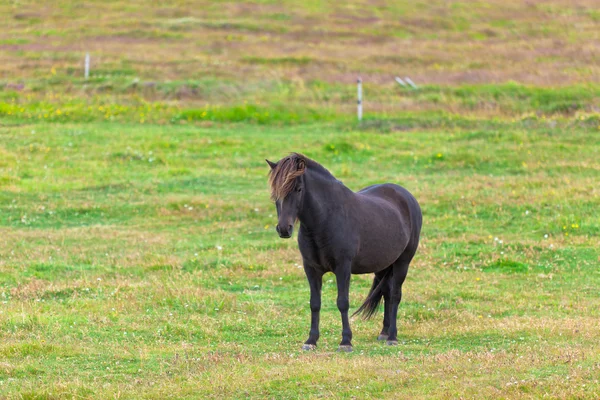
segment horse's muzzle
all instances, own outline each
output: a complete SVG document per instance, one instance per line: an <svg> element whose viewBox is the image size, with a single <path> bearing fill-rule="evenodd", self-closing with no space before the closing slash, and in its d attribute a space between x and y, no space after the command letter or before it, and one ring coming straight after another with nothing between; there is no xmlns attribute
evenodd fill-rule
<svg viewBox="0 0 600 400"><path fill-rule="evenodd" d="M286 238L286 239L291 237L293 232L293 225L288 225L288 227L286 228L281 228L278 224L276 227L276 230L281 238Z"/></svg>

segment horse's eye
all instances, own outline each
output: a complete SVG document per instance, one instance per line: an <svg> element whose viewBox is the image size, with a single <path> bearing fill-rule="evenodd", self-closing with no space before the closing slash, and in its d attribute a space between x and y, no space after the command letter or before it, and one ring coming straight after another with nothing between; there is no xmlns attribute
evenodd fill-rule
<svg viewBox="0 0 600 400"><path fill-rule="evenodd" d="M297 192L301 192L302 190L301 186L300 188L299 186L296 190Z"/></svg>

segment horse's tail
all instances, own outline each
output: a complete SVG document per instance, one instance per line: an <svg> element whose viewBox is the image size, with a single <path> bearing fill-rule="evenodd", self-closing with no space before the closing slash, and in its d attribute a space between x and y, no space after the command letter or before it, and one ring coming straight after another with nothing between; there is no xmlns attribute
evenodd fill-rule
<svg viewBox="0 0 600 400"><path fill-rule="evenodd" d="M380 277L375 276L371 289L365 301L359 308L352 316L353 317L358 314L362 314L363 319L368 319L372 317L376 311L383 296L383 290L384 286L388 281L391 276L392 271L393 267L389 267L385 272L383 276L379 278Z"/></svg>

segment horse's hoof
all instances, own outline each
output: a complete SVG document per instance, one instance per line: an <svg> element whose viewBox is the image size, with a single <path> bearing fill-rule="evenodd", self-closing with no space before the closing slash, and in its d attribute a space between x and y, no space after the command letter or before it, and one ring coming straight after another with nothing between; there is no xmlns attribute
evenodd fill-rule
<svg viewBox="0 0 600 400"><path fill-rule="evenodd" d="M316 345L312 344L305 344L302 346L302 350L307 351L315 350L317 347Z"/></svg>
<svg viewBox="0 0 600 400"><path fill-rule="evenodd" d="M377 339L379 341L387 340L389 336L389 335L384 334L380 334Z"/></svg>
<svg viewBox="0 0 600 400"><path fill-rule="evenodd" d="M398 345L398 341L396 340L388 340L387 339L386 344L390 346L394 346Z"/></svg>
<svg viewBox="0 0 600 400"><path fill-rule="evenodd" d="M350 345L340 345L338 348L338 352L352 352L353 350L352 346Z"/></svg>

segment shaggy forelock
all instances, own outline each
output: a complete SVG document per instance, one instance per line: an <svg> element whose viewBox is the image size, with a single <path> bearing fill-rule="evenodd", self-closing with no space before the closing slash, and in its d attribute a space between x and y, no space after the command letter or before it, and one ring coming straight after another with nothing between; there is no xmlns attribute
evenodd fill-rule
<svg viewBox="0 0 600 400"><path fill-rule="evenodd" d="M293 153L278 162L276 166L269 172L269 183L271 187L271 197L274 201L284 199L294 188L296 179L305 173L307 160L306 157L298 153Z"/></svg>

